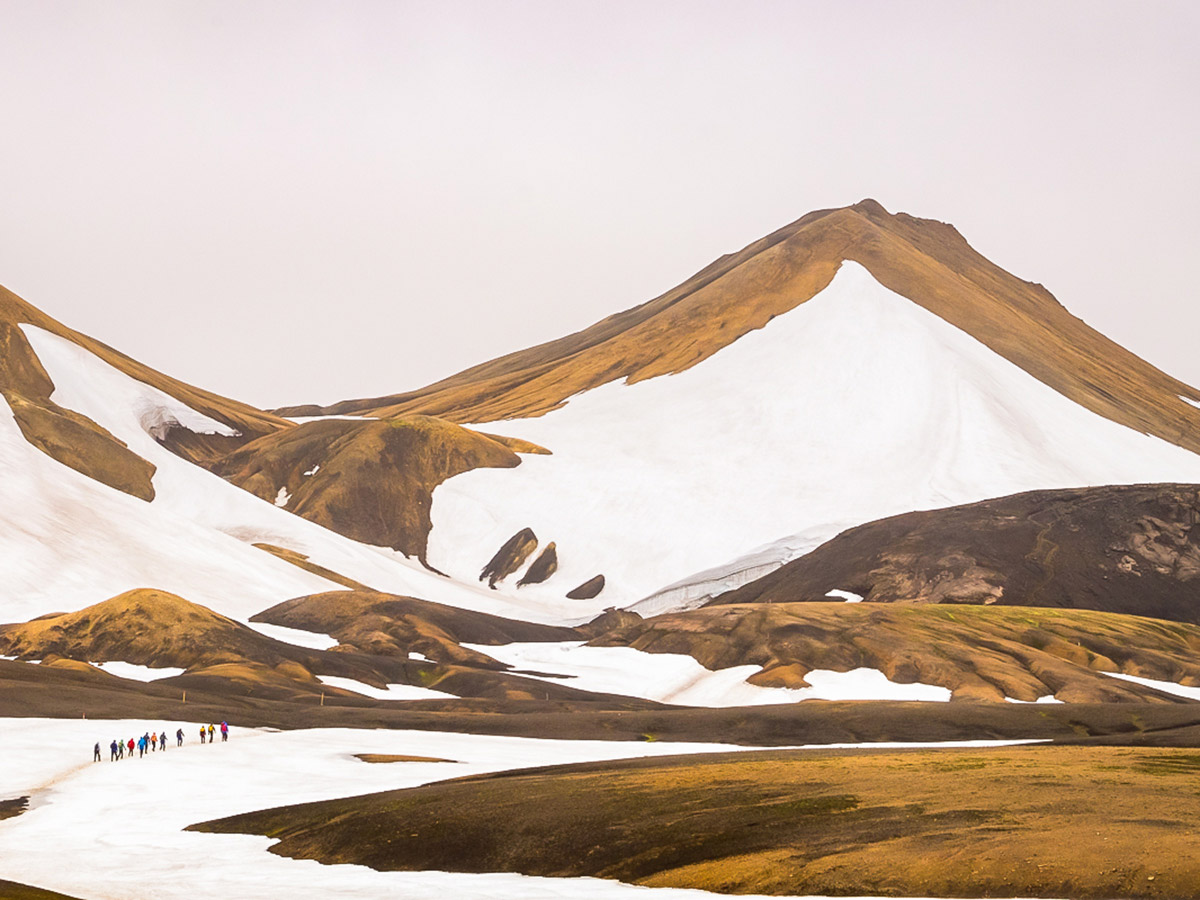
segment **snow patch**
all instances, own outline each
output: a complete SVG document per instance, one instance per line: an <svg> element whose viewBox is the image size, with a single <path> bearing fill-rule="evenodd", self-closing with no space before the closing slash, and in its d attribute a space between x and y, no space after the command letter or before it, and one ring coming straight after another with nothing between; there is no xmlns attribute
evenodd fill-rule
<svg viewBox="0 0 1200 900"><path fill-rule="evenodd" d="M762 687L746 683L747 678L763 670L757 665L745 665L712 671L685 654L650 653L627 647L588 647L581 642L540 642L498 645L463 645L510 665L525 676L589 691L635 697L682 705L718 707L782 704L806 700L879 700L949 701L951 691L934 685L893 683L879 670L860 668L844 673L815 669L805 676L811 687L802 689Z"/></svg>
<svg viewBox="0 0 1200 900"><path fill-rule="evenodd" d="M310 649L327 650L339 644L338 640L330 635L262 622L250 621L246 623L250 628L267 637L286 643Z"/></svg>
<svg viewBox="0 0 1200 900"><path fill-rule="evenodd" d="M503 897L536 900L716 900L723 896L695 890L650 889L605 879L432 872L381 872L357 865L328 865L269 854L273 839L251 835L215 835L183 831L189 824L252 810L415 786L443 779L512 769L624 758L758 749L731 745L665 742L569 741L414 731L326 729L275 731L232 728L229 742L201 747L192 736L199 723L15 718L0 720L6 764L0 767L0 797L31 796L30 810L0 826L0 877L86 898L127 898L149 893L157 900L194 900L200 884L204 896L253 900L404 897L408 900L498 900ZM187 737L184 747L138 759L107 762L109 741L155 728L172 736L181 723ZM939 744L835 744L821 749L1009 746L1020 741L970 741ZM363 766L355 753L414 755L459 761ZM100 742L106 762L90 763L94 742Z"/></svg>
<svg viewBox="0 0 1200 900"><path fill-rule="evenodd" d="M412 685L398 684L389 684L384 690L350 678L335 676L317 676L319 681L325 685L350 691L377 699L388 700L404 700L447 699L450 695L444 692Z"/></svg>
<svg viewBox="0 0 1200 900"><path fill-rule="evenodd" d="M1195 407L1200 408L1200 400L1195 400L1182 395L1178 395L1180 399L1189 404Z"/></svg>
<svg viewBox="0 0 1200 900"><path fill-rule="evenodd" d="M284 508L291 499L291 495L287 490L286 486L281 486L279 489L273 502L276 507Z"/></svg>
<svg viewBox="0 0 1200 900"><path fill-rule="evenodd" d="M303 472L302 474L307 477L312 476L318 473L321 468L319 464L314 466L310 469Z"/></svg>
<svg viewBox="0 0 1200 900"><path fill-rule="evenodd" d="M218 426L161 392L128 376L73 343L29 324L21 328L56 387L51 399L92 419L154 465L155 500L148 504L87 477L43 454L24 439L7 406L0 398L0 479L5 499L0 505L0 610L3 621L19 621L52 611L75 610L138 587L156 587L242 620L287 598L343 588L249 545L262 542L290 549L327 568L379 590L530 621L572 624L592 618L604 605L599 601L549 601L528 595L507 599L475 583L461 584L433 573L401 553L360 544L277 507L176 456L156 441L142 426L139 409L147 404L170 408L178 421L196 428Z"/></svg>
<svg viewBox="0 0 1200 900"><path fill-rule="evenodd" d="M1038 697L1035 701L1024 701L1009 697L1004 698L1006 702L1017 704L1062 704L1064 701L1057 699L1052 693Z"/></svg>
<svg viewBox="0 0 1200 900"><path fill-rule="evenodd" d="M1193 687L1171 682L1161 681L1120 673L1104 672L1104 674L1114 678L1138 684L1170 694L1194 700L1200 700L1200 687Z"/></svg>
<svg viewBox="0 0 1200 900"><path fill-rule="evenodd" d="M149 682L164 678L173 677L183 674L186 670L182 668L170 667L153 667L128 663L121 661L107 661L90 664L112 675L127 679Z"/></svg>
<svg viewBox="0 0 1200 900"><path fill-rule="evenodd" d="M858 603L863 601L863 596L855 593L838 589L834 589L827 592L824 596L830 598L842 599L845 603Z"/></svg>

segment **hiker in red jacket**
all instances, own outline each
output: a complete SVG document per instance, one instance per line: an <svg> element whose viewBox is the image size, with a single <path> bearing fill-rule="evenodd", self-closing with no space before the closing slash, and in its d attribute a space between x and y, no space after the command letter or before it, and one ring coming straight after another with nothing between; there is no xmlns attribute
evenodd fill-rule
<svg viewBox="0 0 1200 900"><path fill-rule="evenodd" d="M223 742L227 741L229 729L226 721L222 721L220 728L221 736Z"/></svg>

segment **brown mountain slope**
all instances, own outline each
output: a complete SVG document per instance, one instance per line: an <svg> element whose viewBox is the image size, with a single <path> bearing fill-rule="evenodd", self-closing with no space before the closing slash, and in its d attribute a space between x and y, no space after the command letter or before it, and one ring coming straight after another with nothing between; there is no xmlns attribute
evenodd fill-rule
<svg viewBox="0 0 1200 900"><path fill-rule="evenodd" d="M822 600L829 590L852 591L871 603L939 603L1019 605L1103 610L1200 624L1200 485L1135 485L1030 492L957 507L899 515L850 529L808 554L751 583L715 598L714 604L772 603Z"/></svg>
<svg viewBox="0 0 1200 900"><path fill-rule="evenodd" d="M118 660L139 665L186 668L232 662L254 661L271 666L296 659L296 651L307 652L267 637L227 617L171 593L149 589L133 590L73 613L44 616L26 623L0 625L0 654L26 659L40 659L52 654L89 663Z"/></svg>
<svg viewBox="0 0 1200 900"><path fill-rule="evenodd" d="M98 341L71 330L7 290L0 288L0 389L26 439L56 460L108 485L148 501L155 496L151 482L155 466L128 450L125 444L89 418L58 406L50 399L55 387L19 326L28 323L80 345L124 373L157 388L241 432L242 437L201 436L181 427L169 430L162 442L187 459L207 460L258 436L286 427L291 423L249 406L187 385L145 366Z"/></svg>
<svg viewBox="0 0 1200 900"><path fill-rule="evenodd" d="M358 541L390 547L424 560L431 523L429 519L433 488L449 477L477 467L516 467L521 461L504 439L483 435L434 417L412 416L394 419L357 421L337 419L304 423L255 440L212 465L217 474L266 500L276 501L282 487L288 494L286 509ZM518 448L529 453L531 445L521 444Z"/></svg>
<svg viewBox="0 0 1200 900"><path fill-rule="evenodd" d="M1200 646L1200 627L1151 619L1082 610L1053 610L1019 607L961 607L826 603L777 603L711 606L686 612L661 615L604 634L590 642L595 646L631 646L647 652L687 653L712 670L750 664L764 668L749 681L766 686L805 687L804 675L817 668L845 672L861 667L879 669L893 682L934 684L951 690L954 700L1034 700L1049 694L1069 703L1130 702L1156 697L1167 702L1184 702L1102 673L1114 672L1165 681L1200 685L1200 668L1195 655Z"/></svg>
<svg viewBox="0 0 1200 900"><path fill-rule="evenodd" d="M608 318L576 334L496 359L411 393L338 403L322 411L390 416L420 412L464 422L537 415L554 408L574 393L627 376L631 382L687 369L749 331L811 298L828 284L843 259L864 265L878 281L970 334L1066 396L1103 416L1200 452L1200 410L1180 400L1180 393L1200 401L1200 393L1154 368L1071 316L1042 286L1017 279L978 254L951 225L902 214L891 215L875 201L866 200L852 207L814 212L733 254L719 259L676 288L647 303ZM295 407L291 412L312 414L318 407Z"/></svg>

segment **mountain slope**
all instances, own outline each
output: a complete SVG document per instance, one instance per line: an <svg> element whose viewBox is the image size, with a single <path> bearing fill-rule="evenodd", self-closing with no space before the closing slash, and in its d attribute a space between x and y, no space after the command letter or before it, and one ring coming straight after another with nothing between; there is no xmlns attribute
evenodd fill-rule
<svg viewBox="0 0 1200 900"><path fill-rule="evenodd" d="M911 510L940 507L1040 488L1163 481L1200 482L1200 455L1118 424L1074 403L951 324L879 284L865 268L847 261L821 294L677 375L596 387L541 417L475 426L524 438L549 449L553 456L527 456L516 470L476 470L451 478L434 491L429 564L464 581L475 577L503 544L523 528L556 545L558 571L544 583L516 588L521 572L497 587L508 596L560 596L600 572L607 579L600 597L610 605L629 604L683 578L751 552L784 536L804 532L810 549L853 525Z"/></svg>
<svg viewBox="0 0 1200 900"><path fill-rule="evenodd" d="M96 423L74 411L64 409L49 398L56 387L30 347L22 326L32 326L74 343L134 379L154 387L218 423L207 433L198 433L167 419L155 422L160 440L188 459L206 459L226 452L232 447L290 425L285 420L252 407L188 385L152 369L87 336L71 330L7 290L0 288L0 394L4 397L27 439L52 457L104 483L146 500L154 495L149 482L154 467L128 450L121 441Z"/></svg>
<svg viewBox="0 0 1200 900"><path fill-rule="evenodd" d="M413 416L383 420L356 421L335 419L306 422L255 440L214 463L211 470L263 499L278 503L292 512L346 536L373 545L388 546L410 556L425 560L432 490L446 478L477 467L515 467L521 459L502 441L433 417Z"/></svg>
<svg viewBox="0 0 1200 900"><path fill-rule="evenodd" d="M545 413L579 392L626 377L632 382L683 371L825 289L844 260L859 262L882 284L970 334L1003 357L1086 408L1143 432L1200 452L1200 410L1180 398L1200 401L1198 391L1168 376L1104 337L1070 314L1043 287L1015 278L976 252L951 225L902 214L890 215L878 202L866 200L852 207L814 212L731 255L720 258L681 285L647 303L608 318L576 334L487 362L417 391L320 407L292 407L291 414L335 413L393 415L417 412L444 416L458 422L482 422Z"/></svg>
<svg viewBox="0 0 1200 900"><path fill-rule="evenodd" d="M819 600L833 589L855 593L872 603L992 604L1095 609L1200 624L1200 485L1141 485L1033 492L948 509L909 513L850 529L815 550L765 576L715 599L717 604L768 603Z"/></svg>

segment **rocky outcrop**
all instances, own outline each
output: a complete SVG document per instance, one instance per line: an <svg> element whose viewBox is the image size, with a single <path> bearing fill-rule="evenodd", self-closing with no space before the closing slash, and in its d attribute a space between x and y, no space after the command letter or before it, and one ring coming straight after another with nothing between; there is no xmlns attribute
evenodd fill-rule
<svg viewBox="0 0 1200 900"><path fill-rule="evenodd" d="M899 515L850 529L810 553L753 582L715 598L714 604L769 603L821 600L832 589L861 594L867 603L990 604L1092 609L1200 624L1200 485L1137 485L1031 492L962 506Z"/></svg>
<svg viewBox="0 0 1200 900"><path fill-rule="evenodd" d="M526 527L509 538L483 568L479 577L480 581L487 581L489 586L494 588L496 584L518 570L537 546L538 541L532 529Z"/></svg>
<svg viewBox="0 0 1200 900"><path fill-rule="evenodd" d="M536 584L544 582L556 572L558 567L556 546L555 542L550 542L530 566L516 585L520 587L530 584Z"/></svg>
<svg viewBox="0 0 1200 900"><path fill-rule="evenodd" d="M603 591L605 584L605 578L603 574L598 574L567 593L566 596L569 599L591 599L597 596Z"/></svg>

